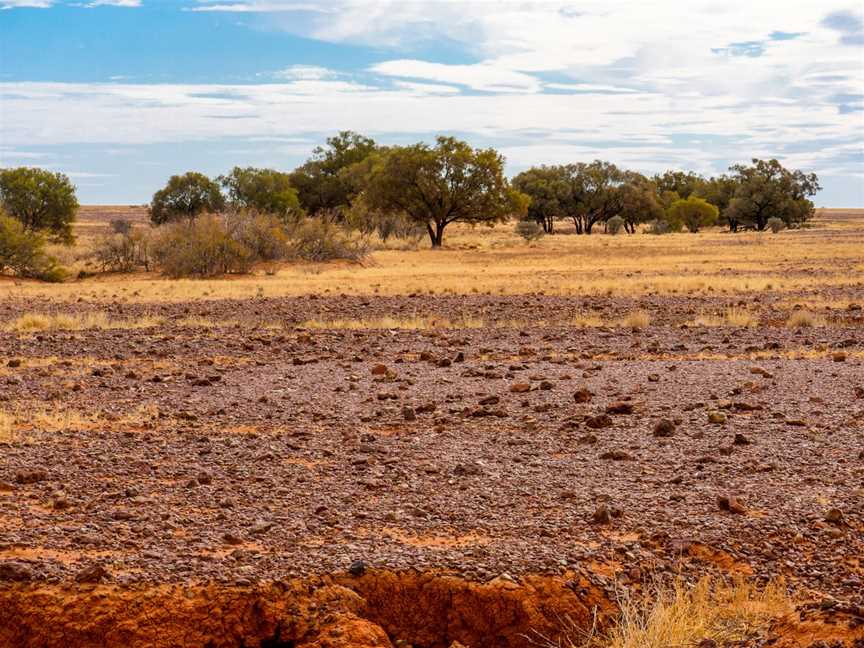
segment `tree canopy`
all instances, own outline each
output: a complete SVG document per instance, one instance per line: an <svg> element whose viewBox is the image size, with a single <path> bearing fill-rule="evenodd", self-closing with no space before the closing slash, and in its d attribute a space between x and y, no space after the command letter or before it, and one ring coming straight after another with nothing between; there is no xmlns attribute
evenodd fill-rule
<svg viewBox="0 0 864 648"><path fill-rule="evenodd" d="M68 244L73 241L72 228L79 206L74 186L66 175L32 167L21 167L17 168L0 169L0 202L5 212L22 223L25 229L34 232L47 232L55 240Z"/></svg>
<svg viewBox="0 0 864 648"><path fill-rule="evenodd" d="M514 188L530 197L530 202L527 212L527 217L541 225L545 233L553 233L555 220L569 214L571 207L573 195L573 185L570 170L567 166L544 166L534 167L520 173L514 177L512 183Z"/></svg>
<svg viewBox="0 0 864 648"><path fill-rule="evenodd" d="M695 195L691 195L686 199L680 199L674 202L667 210L667 216L671 225L677 229L682 226L687 228L692 233L698 232L701 227L709 226L716 223L719 212L718 208Z"/></svg>
<svg viewBox="0 0 864 648"><path fill-rule="evenodd" d="M492 223L504 220L509 216L525 214L530 199L511 187L503 172L504 159L495 149L475 149L466 143L451 137L438 137L434 148L422 143L409 146L393 147L386 151L371 169L363 197L372 208L402 212L417 223L425 226L433 247L441 247L446 226L452 222L479 223Z"/></svg>
<svg viewBox="0 0 864 648"><path fill-rule="evenodd" d="M737 230L738 226L754 227L760 231L764 230L770 218L779 218L789 227L802 224L811 218L815 211L813 202L808 198L814 195L821 189L816 174L806 174L798 170L788 170L775 159L767 160L753 159L751 165L733 165L730 169L735 175L736 188L726 211L732 231Z"/></svg>
<svg viewBox="0 0 864 648"><path fill-rule="evenodd" d="M249 209L264 214L272 214L284 220L301 213L297 190L291 186L290 174L268 169L248 167L234 167L230 173L217 179L227 191L229 203L237 209Z"/></svg>
<svg viewBox="0 0 864 648"><path fill-rule="evenodd" d="M154 194L150 207L150 217L152 222L157 225L183 218L192 219L203 213L216 213L224 208L225 202L218 183L198 172L189 172L183 175L175 175L171 177L165 187Z"/></svg>
<svg viewBox="0 0 864 648"><path fill-rule="evenodd" d="M342 131L338 135L328 138L326 147L315 147L310 159L294 171L290 177L291 184L297 191L301 207L310 214L326 211L340 210L349 205L354 195L359 192L356 175L349 172L352 166L363 161L376 150L376 143L372 139L351 131Z"/></svg>

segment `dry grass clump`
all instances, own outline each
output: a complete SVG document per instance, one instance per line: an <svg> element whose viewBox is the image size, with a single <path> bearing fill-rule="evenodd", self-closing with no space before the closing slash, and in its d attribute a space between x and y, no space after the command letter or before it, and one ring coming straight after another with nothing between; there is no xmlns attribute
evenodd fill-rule
<svg viewBox="0 0 864 648"><path fill-rule="evenodd" d="M485 321L478 318L464 317L457 319L435 318L420 316L405 318L388 317L368 319L359 319L309 320L301 324L299 328L357 330L380 329L427 330L481 328L486 326Z"/></svg>
<svg viewBox="0 0 864 648"><path fill-rule="evenodd" d="M100 312L81 314L48 314L33 312L28 312L11 321L7 322L2 326L3 330L14 332L58 331L72 331L92 329L134 329L155 327L162 323L162 318L142 317L132 320L112 320L105 314Z"/></svg>
<svg viewBox="0 0 864 648"><path fill-rule="evenodd" d="M13 416L2 410L0 410L0 443L9 443L15 440L15 430L14 426L15 420Z"/></svg>
<svg viewBox="0 0 864 648"><path fill-rule="evenodd" d="M824 320L819 316L807 310L799 310L793 312L788 318L785 325L789 328L808 328L822 326L825 324Z"/></svg>
<svg viewBox="0 0 864 648"><path fill-rule="evenodd" d="M692 587L679 582L670 588L659 588L654 596L638 601L626 597L620 604L620 615L608 634L599 635L596 631L584 631L574 628L564 640L556 642L547 641L543 644L548 648L660 648L695 646L705 639L712 639L720 645L741 641L766 628L774 621L792 612L795 608L781 582L773 582L764 587L757 587L741 579L729 583L705 577Z"/></svg>
<svg viewBox="0 0 864 648"><path fill-rule="evenodd" d="M645 310L638 310L629 313L620 320L619 324L624 327L636 329L640 329L648 327L651 321L650 315Z"/></svg>
<svg viewBox="0 0 864 648"><path fill-rule="evenodd" d="M722 315L707 314L703 313L693 321L693 325L697 326L712 327L718 327L727 326L744 328L747 327L754 327L758 325L759 319L757 315L746 309L735 307L728 307Z"/></svg>

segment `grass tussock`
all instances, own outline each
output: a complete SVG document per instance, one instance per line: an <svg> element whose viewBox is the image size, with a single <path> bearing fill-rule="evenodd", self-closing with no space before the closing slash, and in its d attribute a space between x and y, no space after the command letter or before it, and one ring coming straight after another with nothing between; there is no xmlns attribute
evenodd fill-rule
<svg viewBox="0 0 864 648"><path fill-rule="evenodd" d="M2 328L7 331L16 332L65 331L74 331L92 329L132 329L149 328L162 324L162 318L142 317L131 320L115 320L100 312L81 314L48 314L32 312L24 314L13 320L6 323Z"/></svg>
<svg viewBox="0 0 864 648"><path fill-rule="evenodd" d="M758 587L741 579L731 582L703 578L692 587L680 582L669 588L658 588L654 596L638 601L625 597L620 603L621 614L611 629L605 634L573 628L563 640L556 642L546 640L540 644L549 648L662 648L695 646L705 639L712 639L720 645L744 640L765 629L774 621L792 612L795 608L781 582L773 582L764 587Z"/></svg>
<svg viewBox="0 0 864 648"><path fill-rule="evenodd" d="M825 324L824 320L819 316L807 310L799 310L793 312L788 318L785 325L789 328L809 328L821 326Z"/></svg>
<svg viewBox="0 0 864 648"><path fill-rule="evenodd" d="M15 418L10 414L0 409L0 443L10 443L14 441L16 437L15 430Z"/></svg>
<svg viewBox="0 0 864 648"><path fill-rule="evenodd" d="M721 327L726 326L744 328L754 327L758 325L760 319L757 315L746 309L734 307L731 307L726 309L722 315L708 314L703 313L692 322L694 326L713 327Z"/></svg>
<svg viewBox="0 0 864 648"><path fill-rule="evenodd" d="M651 319L649 314L643 310L638 310L629 313L620 320L620 326L636 329L641 329L646 328L650 325Z"/></svg>
<svg viewBox="0 0 864 648"><path fill-rule="evenodd" d="M435 318L416 316L417 317L403 318L385 317L369 319L308 320L300 325L301 328L314 329L369 330L374 329L427 330L482 328L486 325L484 320L477 318L465 317L457 319Z"/></svg>

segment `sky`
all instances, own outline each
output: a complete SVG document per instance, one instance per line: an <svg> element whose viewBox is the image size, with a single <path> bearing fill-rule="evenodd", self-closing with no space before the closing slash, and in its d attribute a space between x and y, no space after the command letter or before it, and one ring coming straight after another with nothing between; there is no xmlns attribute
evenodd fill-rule
<svg viewBox="0 0 864 648"><path fill-rule="evenodd" d="M389 145L433 140L437 134L453 135L481 147L494 146L504 154L511 175L531 166L603 159L648 174L674 168L715 175L754 157L779 159L785 166L818 173L824 190L815 198L818 206L864 207L864 3L841 0L659 0L563 2L554 1L333 0L0 0L0 166L37 166L66 173L76 183L81 204L142 204L173 174L192 170L218 176L238 164L292 170L329 136L349 128Z"/></svg>

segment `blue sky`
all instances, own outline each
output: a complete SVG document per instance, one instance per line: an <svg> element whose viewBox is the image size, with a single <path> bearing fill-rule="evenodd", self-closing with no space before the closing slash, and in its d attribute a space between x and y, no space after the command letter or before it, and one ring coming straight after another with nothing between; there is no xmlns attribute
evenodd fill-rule
<svg viewBox="0 0 864 648"><path fill-rule="evenodd" d="M0 166L35 165L70 174L84 203L144 203L172 174L192 169L215 175L239 164L293 169L326 137L344 128L361 131L384 143L409 143L447 133L503 151L511 174L534 164L604 159L648 173L676 167L713 175L752 157L777 157L790 166L818 173L824 187L818 205L864 207L864 12L859 3L766 0L619 1L612 2L388 0L0 0Z"/></svg>

